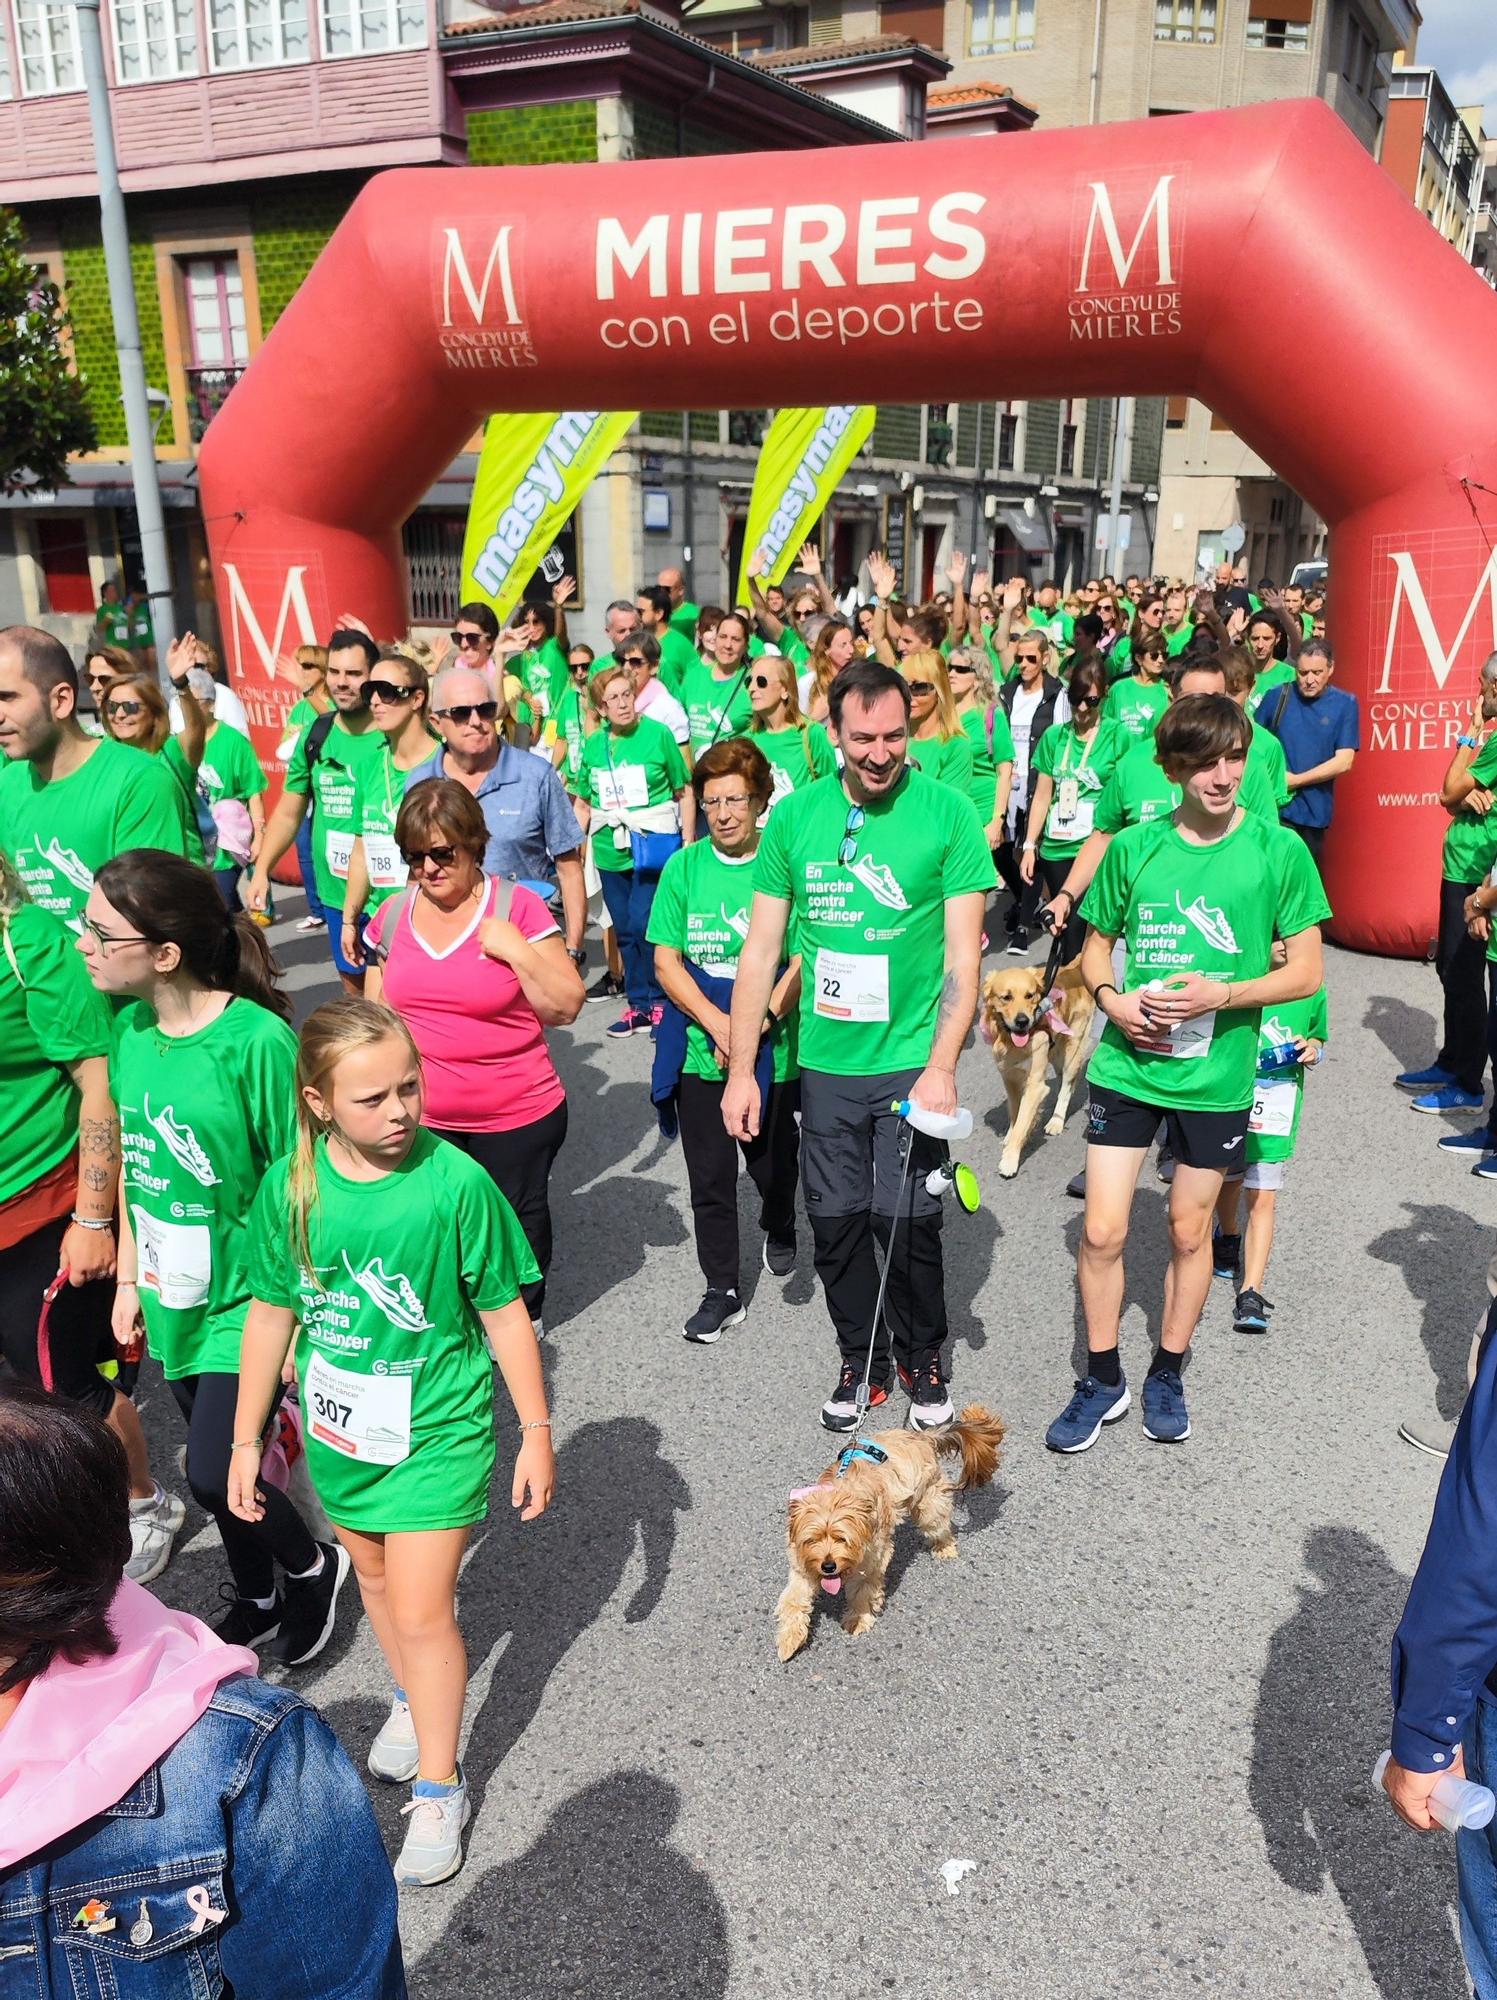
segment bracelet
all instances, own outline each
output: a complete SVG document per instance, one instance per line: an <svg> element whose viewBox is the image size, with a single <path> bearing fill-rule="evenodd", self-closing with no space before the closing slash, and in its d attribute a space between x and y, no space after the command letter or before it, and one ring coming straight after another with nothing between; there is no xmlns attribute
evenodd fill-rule
<svg viewBox="0 0 1497 2000"><path fill-rule="evenodd" d="M1054 896L1052 901L1062 895L1066 896L1074 908L1076 901L1075 893L1063 886L1054 892Z"/></svg>
<svg viewBox="0 0 1497 2000"><path fill-rule="evenodd" d="M1463 747L1473 748L1477 746L1478 740L1475 736L1467 735L1463 734L1458 736L1456 740L1457 744Z"/></svg>
<svg viewBox="0 0 1497 2000"><path fill-rule="evenodd" d="M231 1449L253 1448L258 1452L263 1452L263 1439L258 1438L250 1440L240 1440L232 1442Z"/></svg>
<svg viewBox="0 0 1497 2000"><path fill-rule="evenodd" d="M1101 993L1110 990L1122 997L1119 990L1113 982L1101 982L1093 991L1093 999L1100 1006Z"/></svg>
<svg viewBox="0 0 1497 2000"><path fill-rule="evenodd" d="M519 1427L523 1432L533 1429L542 1428L553 1429L552 1420L545 1419L543 1420L533 1420L522 1422Z"/></svg>
<svg viewBox="0 0 1497 2000"><path fill-rule="evenodd" d="M75 1225L89 1230L100 1231L112 1231L114 1227L113 1216L102 1219L84 1217L73 1211L70 1220Z"/></svg>

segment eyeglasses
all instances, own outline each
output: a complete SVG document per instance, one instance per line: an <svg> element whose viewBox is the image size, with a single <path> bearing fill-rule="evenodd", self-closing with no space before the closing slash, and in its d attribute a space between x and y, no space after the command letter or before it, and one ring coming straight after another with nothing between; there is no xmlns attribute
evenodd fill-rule
<svg viewBox="0 0 1497 2000"><path fill-rule="evenodd" d="M143 704L137 701L119 701L106 704L105 714L111 717L134 717L142 713Z"/></svg>
<svg viewBox="0 0 1497 2000"><path fill-rule="evenodd" d="M843 837L838 850L838 861L841 866L850 866L856 855L857 837L865 823L865 812L861 805L854 804L850 807L846 819Z"/></svg>
<svg viewBox="0 0 1497 2000"><path fill-rule="evenodd" d="M458 724L466 724L476 719L486 722L493 722L498 712L498 702L492 700L469 704L459 704L433 712L440 719L449 719Z"/></svg>
<svg viewBox="0 0 1497 2000"><path fill-rule="evenodd" d="M137 943L146 944L155 942L137 934L119 935L107 933L94 920L84 919L84 927L105 953L112 947Z"/></svg>
<svg viewBox="0 0 1497 2000"><path fill-rule="evenodd" d="M361 684L361 695L366 704L376 699L387 704L396 704L410 701L416 692L415 688L391 683L385 680L370 679Z"/></svg>
<svg viewBox="0 0 1497 2000"><path fill-rule="evenodd" d="M733 794L710 799L704 798L702 802L703 810L709 813L743 810L753 802L750 794Z"/></svg>
<svg viewBox="0 0 1497 2000"><path fill-rule="evenodd" d="M440 845L425 849L401 849L402 860L407 867L413 871L422 867L428 860L441 868L450 867L457 858L459 850L450 845Z"/></svg>
<svg viewBox="0 0 1497 2000"><path fill-rule="evenodd" d="M459 650L474 649L480 648L490 643L486 634L476 631L453 630L449 635L452 642Z"/></svg>

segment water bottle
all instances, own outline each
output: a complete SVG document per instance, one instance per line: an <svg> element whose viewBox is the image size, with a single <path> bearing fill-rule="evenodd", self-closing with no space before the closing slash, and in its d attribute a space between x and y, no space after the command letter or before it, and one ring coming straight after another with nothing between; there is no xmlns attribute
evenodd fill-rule
<svg viewBox="0 0 1497 2000"><path fill-rule="evenodd" d="M938 1113L907 1099L892 1103L890 1108L920 1132L935 1139L947 1141L960 1141L969 1137L973 1129L973 1115L969 1109L961 1108L950 1114Z"/></svg>
<svg viewBox="0 0 1497 2000"><path fill-rule="evenodd" d="M1497 1810L1497 1798L1490 1789L1448 1773L1439 1779L1428 1798L1428 1806L1431 1816L1448 1831L1481 1830L1491 1822ZM1378 1760L1373 1773L1374 1783L1381 1788L1383 1776L1392 1754L1385 1750Z"/></svg>
<svg viewBox="0 0 1497 2000"><path fill-rule="evenodd" d="M1292 1040L1276 1045L1260 1056L1258 1066L1260 1073L1299 1065L1302 1060L1297 1043Z"/></svg>

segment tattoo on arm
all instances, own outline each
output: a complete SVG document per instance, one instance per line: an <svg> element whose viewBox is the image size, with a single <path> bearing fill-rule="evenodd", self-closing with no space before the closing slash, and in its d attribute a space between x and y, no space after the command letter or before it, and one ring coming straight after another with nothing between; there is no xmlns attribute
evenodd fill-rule
<svg viewBox="0 0 1497 2000"><path fill-rule="evenodd" d="M102 1193L108 1191L113 1184L115 1177L111 1172L101 1166L88 1166L82 1169L81 1179L84 1186L93 1192Z"/></svg>
<svg viewBox="0 0 1497 2000"><path fill-rule="evenodd" d="M79 1135L80 1152L103 1162L117 1165L119 1161L119 1126L117 1118L106 1119L85 1117L80 1120Z"/></svg>
<svg viewBox="0 0 1497 2000"><path fill-rule="evenodd" d="M938 1012L932 1043L933 1048L939 1041L945 1028L955 1012L958 995L958 982L955 972L947 970L943 982L939 999Z"/></svg>

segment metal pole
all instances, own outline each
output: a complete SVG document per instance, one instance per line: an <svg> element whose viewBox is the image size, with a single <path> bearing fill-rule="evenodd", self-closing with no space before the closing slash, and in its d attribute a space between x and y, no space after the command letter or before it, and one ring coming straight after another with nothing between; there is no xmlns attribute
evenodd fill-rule
<svg viewBox="0 0 1497 2000"><path fill-rule="evenodd" d="M100 0L75 0L98 178L103 247L120 375L137 519L159 668L164 676L166 655L176 636L169 553L158 478L123 195L120 187L101 37Z"/></svg>
<svg viewBox="0 0 1497 2000"><path fill-rule="evenodd" d="M1113 408L1113 443L1107 543L1108 569L1116 576L1118 564L1118 538L1120 525L1122 488L1124 479L1128 438L1125 417L1129 407L1129 399L1115 398Z"/></svg>

